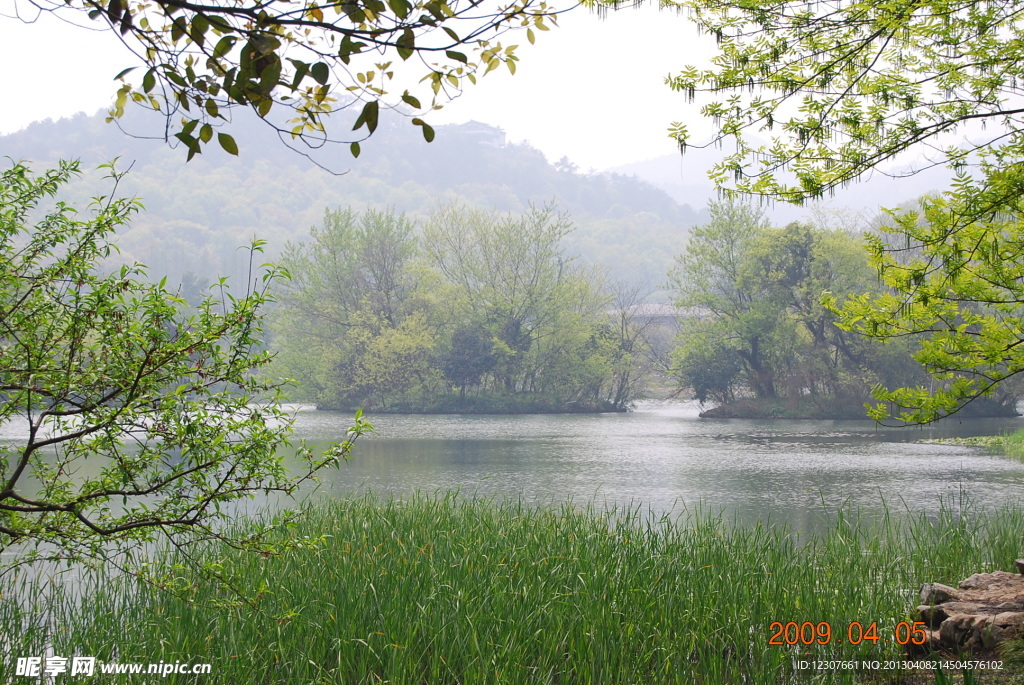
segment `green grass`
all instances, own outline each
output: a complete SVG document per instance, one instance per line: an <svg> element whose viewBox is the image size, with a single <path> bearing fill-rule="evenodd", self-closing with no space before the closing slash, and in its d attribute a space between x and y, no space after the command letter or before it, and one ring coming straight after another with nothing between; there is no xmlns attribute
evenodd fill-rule
<svg viewBox="0 0 1024 685"><path fill-rule="evenodd" d="M879 670L796 670L794 659L879 660L902 657L901 647L890 640L897 622L912 621L917 591L926 580L952 583L981 570L1013 567L1024 528L1024 510L1010 509L968 517L950 509L931 519L885 517L870 524L848 511L833 513L826 531L812 536L777 527L732 525L716 516L698 513L683 519L654 518L637 511L607 511L588 506L541 507L451 496L380 500L371 496L316 504L288 534L296 539L324 537L321 545L277 557L208 551L203 563L214 563L256 602L252 607L211 583L197 583L180 557L170 554L159 561L190 588L190 603L123 579L95 575L80 607L57 594L50 607L55 654L108 657L117 644L122 662L211 662L211 675L160 678L166 683L708 683L885 682ZM827 646L769 646L772 622L829 622L834 640ZM0 633L20 636L15 654L40 653L43 635L18 630L37 618L8 601L0 602ZM853 621L878 625L879 643L839 644ZM25 597L26 585L4 598Z"/></svg>
<svg viewBox="0 0 1024 685"><path fill-rule="evenodd" d="M947 438L930 441L940 444L945 444L986 447L991 450L1019 460L1024 460L1024 429L1010 434L956 438Z"/></svg>
<svg viewBox="0 0 1024 685"><path fill-rule="evenodd" d="M1003 437L1002 448L1006 454L1020 459L1024 459L1024 430L1021 430Z"/></svg>

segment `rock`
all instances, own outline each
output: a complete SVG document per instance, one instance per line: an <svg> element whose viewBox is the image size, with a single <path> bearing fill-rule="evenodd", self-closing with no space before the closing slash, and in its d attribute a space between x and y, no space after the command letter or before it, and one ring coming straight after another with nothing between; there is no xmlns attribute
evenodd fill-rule
<svg viewBox="0 0 1024 685"><path fill-rule="evenodd" d="M926 583L922 588L920 594L921 604L934 605L954 599L958 596L958 591L954 588L938 583Z"/></svg>
<svg viewBox="0 0 1024 685"><path fill-rule="evenodd" d="M908 651L913 655L934 651L947 651L960 654L980 654L989 652L1003 640L1024 636L1024 559L1015 562L1022 573L1017 574L1000 571L975 574L960 582L958 589L938 583L926 583L921 590L920 597L922 604L916 608L920 619L928 626L926 645L907 645Z"/></svg>
<svg viewBox="0 0 1024 685"><path fill-rule="evenodd" d="M950 615L941 605L936 606L930 605L917 606L918 615L921 621L925 622L928 627L935 630L939 629L941 625Z"/></svg>

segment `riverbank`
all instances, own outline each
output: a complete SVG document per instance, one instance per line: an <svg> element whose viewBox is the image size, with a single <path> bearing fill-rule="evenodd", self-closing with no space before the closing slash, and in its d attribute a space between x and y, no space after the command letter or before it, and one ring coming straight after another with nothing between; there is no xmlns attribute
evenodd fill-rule
<svg viewBox="0 0 1024 685"><path fill-rule="evenodd" d="M1002 435L976 436L960 438L947 438L931 441L940 444L947 444L982 447L988 448L1019 460L1024 460L1024 429L1013 433Z"/></svg>
<svg viewBox="0 0 1024 685"><path fill-rule="evenodd" d="M195 560L169 554L153 569L165 569L189 602L126 579L97 574L88 579L82 603L56 598L48 608L54 653L110 659L115 648L120 662L211 664L211 673L200 677L170 674L161 683L619 683L674 683L909 682L921 672L877 671L869 663L903 659L897 626L912 621L917 589L926 581L950 583L980 570L1013 569L1024 521L1020 507L970 516L948 508L935 517L861 519L852 511L822 511L829 524L814 536L772 525L736 525L702 512L683 519L651 518L641 510L600 510L589 506L531 507L518 502L447 497L361 498L317 503L284 536L309 546L281 556L208 550ZM8 656L40 654L45 641L38 619L19 610L12 599L35 596L32 581L6 588L0 606L0 635L8 635ZM237 593L199 579L198 568L216 571L233 584ZM826 671L798 666L821 659L857 664ZM877 631L880 640L850 639L860 629ZM812 645L784 626L799 625Z"/></svg>
<svg viewBox="0 0 1024 685"><path fill-rule="evenodd" d="M332 411L354 411L362 409L378 414L454 415L458 414L481 415L569 414L624 413L629 407L605 401L596 402L566 401L556 398L528 394L516 395L486 395L463 397L453 394L436 396L414 402L399 401L384 405L373 405L357 407L317 405L317 410Z"/></svg>
<svg viewBox="0 0 1024 685"><path fill-rule="evenodd" d="M866 404L875 402L872 398L812 396L803 396L797 399L785 398L746 398L709 408L700 413L700 418L731 419L859 420L867 418ZM1006 418L1020 416L1015 407L994 401L981 401L987 398L982 398L961 410L961 416L971 418Z"/></svg>

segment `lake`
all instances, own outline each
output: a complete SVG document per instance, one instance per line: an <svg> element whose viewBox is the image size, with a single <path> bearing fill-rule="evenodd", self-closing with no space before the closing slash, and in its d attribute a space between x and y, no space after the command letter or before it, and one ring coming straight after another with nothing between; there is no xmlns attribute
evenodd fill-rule
<svg viewBox="0 0 1024 685"><path fill-rule="evenodd" d="M798 530L814 529L823 512L847 504L873 516L885 510L936 512L943 501L950 505L994 508L1024 497L1024 464L979 448L930 444L924 440L1011 432L1024 426L1024 419L947 419L929 427L883 428L869 421L733 420L700 419L695 402L648 402L625 414L490 416L468 415L371 415L377 434L359 440L352 462L326 474L316 496L338 496L364 489L397 494L457 490L466 495L520 498L530 503L555 504L567 501L648 509L657 514L698 510L719 512L731 520L788 523ZM315 445L341 439L352 418L349 414L301 409L296 414L296 435Z"/></svg>

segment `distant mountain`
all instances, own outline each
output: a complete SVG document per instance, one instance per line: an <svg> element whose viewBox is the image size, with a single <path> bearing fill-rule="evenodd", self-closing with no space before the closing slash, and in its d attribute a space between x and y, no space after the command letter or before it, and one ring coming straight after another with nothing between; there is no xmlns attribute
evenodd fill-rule
<svg viewBox="0 0 1024 685"><path fill-rule="evenodd" d="M309 152L316 162L337 173L330 173L287 147L266 125L254 120L236 120L231 127L242 153L235 158L213 147L186 165L184 151L169 149L163 141L132 138L97 115L34 123L23 131L0 137L0 156L29 161L37 171L62 158L79 158L87 169L119 157L118 168L131 170L117 192L141 197L146 208L118 240L123 259L148 263L151 273L179 280L189 272L207 281L221 274L237 276L246 272L245 254L237 249L255 236L268 241L268 257L272 259L287 241L302 240L312 226L317 225L326 207L390 206L418 218L428 215L439 202L456 201L504 211L519 212L531 203L553 202L579 226L567 243L567 250L608 268L614 278L662 283L675 255L683 250L689 228L706 220L706 212L680 202L645 180L614 173L580 174L568 160L551 166L540 152L526 145L507 145L502 129L477 122L438 127L436 141L426 145L417 129L397 115L383 118L375 135L363 144L361 156L353 161L346 146L330 145ZM72 191L72 200L84 205L90 197L111 191L99 173L92 173ZM140 130L157 120L134 119L123 123L128 130Z"/></svg>
<svg viewBox="0 0 1024 685"><path fill-rule="evenodd" d="M700 207L716 197L714 187L707 177L707 171L716 160L702 150L692 150L685 155L666 155L613 168L608 171L641 179L663 190L678 202L682 202L692 206Z"/></svg>
<svg viewBox="0 0 1024 685"><path fill-rule="evenodd" d="M694 207L704 207L709 199L715 199L717 194L706 172L723 157L724 152L714 149L691 149L682 155L668 155L613 168L609 172L627 175L649 183L664 191L678 202ZM929 169L903 178L896 178L879 172L839 190L832 196L824 198L819 204L827 211L851 212L869 218L877 215L882 207L895 208L926 194L941 190L948 186L952 177L948 169L941 167ZM808 219L813 213L812 207L798 207L777 202L765 209L773 224L784 225L789 222ZM901 170L910 167L902 164Z"/></svg>

